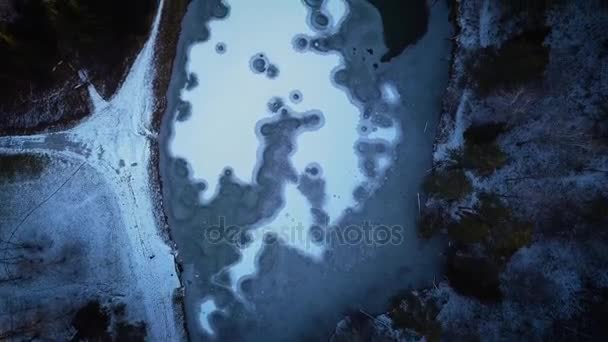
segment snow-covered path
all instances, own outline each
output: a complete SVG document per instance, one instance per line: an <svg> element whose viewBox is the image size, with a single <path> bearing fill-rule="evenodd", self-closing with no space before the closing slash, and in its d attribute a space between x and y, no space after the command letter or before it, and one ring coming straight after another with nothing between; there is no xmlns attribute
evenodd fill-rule
<svg viewBox="0 0 608 342"><path fill-rule="evenodd" d="M150 36L133 64L125 81L112 99L103 102L92 85L89 89L95 110L89 117L74 128L61 132L27 136L0 137L0 153L31 152L41 152L66 156L86 163L102 174L115 193L129 241L123 248L129 249L136 287L142 294L149 328L148 337L155 341L180 340L183 336L183 327L176 317L173 302L174 292L180 285L175 269L174 259L171 248L166 244L160 233L160 226L156 219L161 213L155 213L158 194L154 193L151 186L153 181L150 176L152 140L156 138L149 130L155 105L153 93L154 53L164 1L160 0Z"/></svg>

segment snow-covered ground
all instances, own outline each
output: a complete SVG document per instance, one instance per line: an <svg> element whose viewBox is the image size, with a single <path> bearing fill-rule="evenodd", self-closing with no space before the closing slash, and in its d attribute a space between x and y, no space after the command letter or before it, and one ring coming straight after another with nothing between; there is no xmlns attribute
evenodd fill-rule
<svg viewBox="0 0 608 342"><path fill-rule="evenodd" d="M65 160L74 165L81 165L70 175L69 171L57 173L68 176L64 183L46 184L47 179L43 177L33 191L43 194L57 186L57 194L49 197L39 196L40 205L23 217L24 212L12 211L12 216L3 221L1 247L7 247L18 235L20 226L32 228L36 221L58 222L41 229L39 233L48 235L58 244L62 243L60 232L74 239L86 241L97 248L105 245L101 242L108 238L108 232L103 230L102 218L109 213L115 214L113 225L118 232L110 235L120 257L115 261L121 265L106 269L117 273L108 272L105 282L111 285L113 279L121 280L128 293L133 293L127 306L141 307L143 313L140 317L148 323L148 338L157 341L178 340L183 338L183 326L176 306L173 301L180 284L175 268L172 250L164 240L159 219L163 213L156 212L160 198L153 191L150 167L157 167L151 164L151 141L157 137L150 130L155 103L152 86L154 75L154 54L163 4L161 0L148 41L138 56L122 86L110 101L103 101L91 85L89 89L95 109L90 117L77 126L66 131L41 135L8 137L0 138L0 153L44 153L52 156L54 160ZM61 225L63 219L70 211L75 211L75 220L82 217L84 221L69 227L75 229L66 231L67 227ZM77 212L73 202L66 202L56 199L59 195L75 199L83 205ZM11 293L25 295L31 290L26 287L13 287L8 284ZM89 207L85 204L93 200L100 201L107 206L116 206L116 210L105 210L102 205ZM89 254L91 266L82 268L90 272L98 260ZM75 182L83 177L91 183L81 188ZM103 273L92 272L95 276L86 281L102 278ZM96 281L85 289L94 292ZM30 200L35 203L36 197L31 195ZM82 209L92 211L78 214ZM17 204L11 200L11 205Z"/></svg>

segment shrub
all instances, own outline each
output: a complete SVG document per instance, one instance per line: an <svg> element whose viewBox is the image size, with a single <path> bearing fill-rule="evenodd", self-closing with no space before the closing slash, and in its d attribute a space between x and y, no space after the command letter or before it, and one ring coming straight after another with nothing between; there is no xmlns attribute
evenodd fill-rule
<svg viewBox="0 0 608 342"><path fill-rule="evenodd" d="M500 149L496 143L484 144L474 144L466 142L464 151L462 163L465 168L474 170L482 176L487 176L493 173L497 169L503 166L508 159L505 153Z"/></svg>
<svg viewBox="0 0 608 342"><path fill-rule="evenodd" d="M502 299L502 294L500 290L500 280L499 282L500 267L494 263L491 259L485 258L478 258L454 254L448 257L446 275L451 287L458 292L467 296L471 296L483 301L498 301Z"/></svg>
<svg viewBox="0 0 608 342"><path fill-rule="evenodd" d="M476 144L483 144L494 143L499 135L506 131L506 124L501 122L502 123L489 123L476 125L472 125L467 128L463 135L464 138L467 143Z"/></svg>
<svg viewBox="0 0 608 342"><path fill-rule="evenodd" d="M493 254L498 257L508 258L510 257L521 248L532 243L532 232L533 228L532 224L526 223L514 222L500 227L504 230L499 238L497 238L493 246Z"/></svg>
<svg viewBox="0 0 608 342"><path fill-rule="evenodd" d="M441 324L435 319L439 312L437 306L431 301L426 301L422 299L414 293L409 292L404 296L393 301L392 307L389 312L389 316L397 328L410 329L425 337L427 341L439 341L441 337Z"/></svg>
<svg viewBox="0 0 608 342"><path fill-rule="evenodd" d="M583 220L587 223L591 225L598 225L603 223L608 220L608 198L599 195L592 199L588 205L584 207L582 215Z"/></svg>
<svg viewBox="0 0 608 342"><path fill-rule="evenodd" d="M453 150L449 151L449 159L451 163L451 168L463 168L473 170L483 176L489 175L497 169L503 166L508 160L507 156L500 148L496 142L497 137L507 130L504 123L488 123L479 125L471 125L463 134L465 141L463 149Z"/></svg>
<svg viewBox="0 0 608 342"><path fill-rule="evenodd" d="M13 36L8 32L4 32L4 30L0 30L0 47L1 45L1 44L5 44L7 48L13 48L15 45L15 40Z"/></svg>
<svg viewBox="0 0 608 342"><path fill-rule="evenodd" d="M434 234L438 232L447 226L447 220L443 214L438 210L429 209L431 210L425 210L425 211L420 220L418 225L419 227L418 232L421 237L426 239L431 238Z"/></svg>
<svg viewBox="0 0 608 342"><path fill-rule="evenodd" d="M111 339L108 333L108 328L110 324L110 316L97 300L92 300L78 310L72 319L72 325L76 332L73 340L78 341L82 340L101 341L107 341Z"/></svg>
<svg viewBox="0 0 608 342"><path fill-rule="evenodd" d="M5 182L14 181L17 177L26 178L33 178L41 174L50 161L50 157L40 154L11 154L7 155L0 155L0 183Z"/></svg>
<svg viewBox="0 0 608 342"><path fill-rule="evenodd" d="M450 201L454 201L462 198L467 195L472 191L472 187L468 178L462 169L450 169L446 170L437 170L427 177L423 185L424 191L429 194Z"/></svg>
<svg viewBox="0 0 608 342"><path fill-rule="evenodd" d="M499 197L494 194L483 193L479 195L479 202L477 209L480 216L490 227L490 232L486 247L494 256L501 258L509 257L522 247L529 244L532 239L533 225L529 223L519 221L512 216L511 210L500 201Z"/></svg>
<svg viewBox="0 0 608 342"><path fill-rule="evenodd" d="M463 149L459 148L457 149L449 149L447 152L447 157L446 159L448 163L447 168L450 169L462 169L463 167Z"/></svg>
<svg viewBox="0 0 608 342"><path fill-rule="evenodd" d="M466 214L457 222L450 225L448 229L450 238L460 243L470 244L483 242L488 236L490 232L490 226L478 216L473 214Z"/></svg>
<svg viewBox="0 0 608 342"><path fill-rule="evenodd" d="M119 342L127 342L145 341L147 335L146 326L146 322L138 322L131 323L127 322L118 322L116 328L116 341Z"/></svg>
<svg viewBox="0 0 608 342"><path fill-rule="evenodd" d="M549 54L548 47L543 46L543 42L549 31L546 27L527 31L506 41L500 49L486 48L473 56L467 63L468 73L476 87L477 92L483 96L487 95L500 88L512 88L536 80L541 79L549 60Z"/></svg>
<svg viewBox="0 0 608 342"><path fill-rule="evenodd" d="M600 105L598 111L592 116L593 124L592 130L593 138L594 139L604 144L608 144L608 103Z"/></svg>
<svg viewBox="0 0 608 342"><path fill-rule="evenodd" d="M511 210L503 204L498 196L494 194L482 192L478 196L478 214L488 222L493 225L501 224L510 220L511 218Z"/></svg>
<svg viewBox="0 0 608 342"><path fill-rule="evenodd" d="M472 244L479 244L488 257L492 259L496 258L500 262L504 261L522 247L532 242L533 225L529 223L520 221L512 216L511 210L500 201L499 197L493 194L481 193L479 196L479 202L475 209L476 213L468 212L462 213L459 221L449 224L448 229L449 236L451 240L458 243L459 248L465 247ZM425 229L423 225L421 225L421 229Z"/></svg>

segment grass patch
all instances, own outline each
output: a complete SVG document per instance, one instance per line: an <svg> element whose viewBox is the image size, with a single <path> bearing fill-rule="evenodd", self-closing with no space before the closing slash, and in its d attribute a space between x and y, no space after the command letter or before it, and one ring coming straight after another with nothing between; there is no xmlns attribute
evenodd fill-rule
<svg viewBox="0 0 608 342"><path fill-rule="evenodd" d="M10 155L0 155L0 183L9 182L19 179L32 179L38 177L50 163L50 159L48 156L40 154L12 154Z"/></svg>
<svg viewBox="0 0 608 342"><path fill-rule="evenodd" d="M471 193L472 187L468 178L462 169L448 169L442 170L435 171L427 177L423 185L423 188L426 193L449 201L454 201L462 198Z"/></svg>

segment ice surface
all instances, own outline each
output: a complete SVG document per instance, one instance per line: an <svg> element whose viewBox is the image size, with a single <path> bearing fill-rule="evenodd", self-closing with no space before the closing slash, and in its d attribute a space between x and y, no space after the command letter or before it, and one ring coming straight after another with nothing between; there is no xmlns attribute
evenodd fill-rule
<svg viewBox="0 0 608 342"><path fill-rule="evenodd" d="M309 51L301 53L294 50L292 40L297 34L312 35L316 33L306 23L308 13L304 5L266 0L261 3L234 0L227 3L232 7L228 20L210 22L211 38L209 42L198 44L191 48L187 71L197 74L201 82L197 88L182 91L182 99L192 103L193 114L190 120L175 123L175 135L170 147L173 155L183 157L191 164L195 178L207 181L207 189L202 196L204 203L215 196L219 177L225 167L231 167L236 177L244 182L252 182L258 161L259 141L255 131L256 123L269 115L267 101L276 96L286 99L293 90L301 91L303 100L293 105L293 109L300 111L319 109L325 114L325 127L298 137L297 146L292 162L297 172L303 172L308 164L315 162L321 165L327 182L327 210L333 220L338 219L342 211L353 204L352 191L364 178L358 166L358 158L353 152L353 146L358 137L357 130L359 110L349 99L345 92L335 87L330 80L331 72L342 64L340 56L336 54L320 54ZM280 75L275 79L269 79L250 70L250 59L259 54L280 68ZM342 0L333 0L328 3L327 11L340 20L347 12ZM225 42L228 48L225 54L217 54L214 47L217 42ZM265 8L264 14L252 15L257 7ZM388 98L395 100L394 88ZM243 39L244 30L250 38Z"/></svg>
<svg viewBox="0 0 608 342"><path fill-rule="evenodd" d="M255 184L255 173L260 162L259 157L262 147L255 129L260 120L272 115L267 104L273 98L289 99L290 93L297 90L302 94L302 100L289 105L297 112L320 110L324 116L324 124L320 129L297 136L295 143L297 147L290 161L297 174L303 174L309 164L314 163L320 165L325 183L326 200L324 208L332 224L338 221L346 209L356 205L353 192L357 186L367 181L360 166L360 158L355 152L355 143L361 138L358 132L361 111L349 98L344 90L337 88L331 81L332 72L343 64L340 54L295 51L293 41L296 36L313 36L317 33L307 23L309 12L303 4L297 2L264 0L258 1L235 0L226 2L230 9L228 20L212 21L209 25L211 40L191 46L186 71L197 75L199 82L197 87L181 90L181 99L192 104L192 115L188 120L174 123L175 133L169 147L172 156L185 158L192 167L194 178L204 180L208 185L200 197L204 205L217 195L219 178L225 168L230 167L238 181ZM272 222L261 223L254 232L254 241L243 250L240 261L230 267L233 290L237 291L239 279L255 273L256 257L264 246L261 241L266 233L285 234L286 227L292 235L295 226L301 226L304 236L301 242L290 238L282 239L287 245L315 259L322 257L323 246L311 245L305 234L312 223L309 204L294 184L287 184L284 190L285 206ZM330 0L323 10L331 15L334 25L327 30L337 30L335 24L342 21L348 10L343 0ZM377 129L368 136L394 144L400 135L397 124L390 127ZM387 83L384 87L387 104L397 104L400 96L395 87ZM276 65L280 71L276 78L266 78L262 70L271 64ZM220 42L226 44L226 51L218 55L215 47ZM384 171L390 164L391 159L385 158L379 163Z"/></svg>

